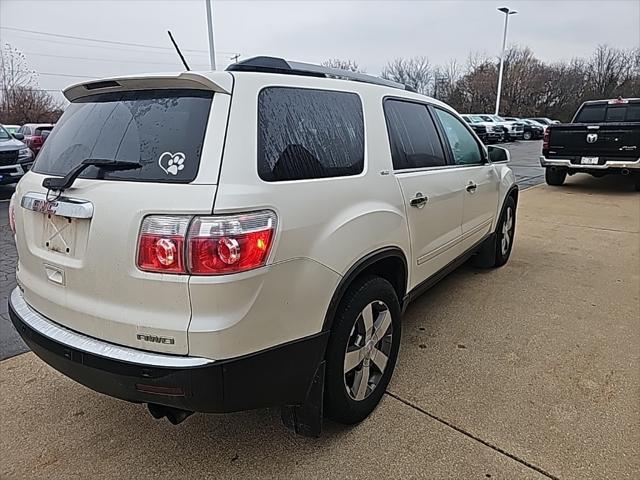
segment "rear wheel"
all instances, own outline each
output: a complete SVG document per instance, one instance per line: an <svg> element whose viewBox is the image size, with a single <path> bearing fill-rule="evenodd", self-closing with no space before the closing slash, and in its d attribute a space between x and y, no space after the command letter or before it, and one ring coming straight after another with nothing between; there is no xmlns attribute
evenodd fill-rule
<svg viewBox="0 0 640 480"><path fill-rule="evenodd" d="M510 196L505 199L505 205L496 232L496 250L494 267L501 267L508 261L513 245L515 233L516 217L516 205L514 199Z"/></svg>
<svg viewBox="0 0 640 480"><path fill-rule="evenodd" d="M640 192L640 174L639 174L635 176L634 184L635 188L635 192L636 191Z"/></svg>
<svg viewBox="0 0 640 480"><path fill-rule="evenodd" d="M326 356L325 393L325 411L328 417L338 422L346 424L354 424L363 420L375 409L386 389L394 369L400 342L400 307L395 291L388 281L379 277L371 276L358 281L349 289L339 307L333 325Z"/></svg>
<svg viewBox="0 0 640 480"><path fill-rule="evenodd" d="M525 131L523 135L523 139L526 140L531 140L532 136L532 133L529 131Z"/></svg>
<svg viewBox="0 0 640 480"><path fill-rule="evenodd" d="M550 168L546 168L545 175L545 180L548 185L557 186L562 186L566 178L567 172L564 170L554 170Z"/></svg>

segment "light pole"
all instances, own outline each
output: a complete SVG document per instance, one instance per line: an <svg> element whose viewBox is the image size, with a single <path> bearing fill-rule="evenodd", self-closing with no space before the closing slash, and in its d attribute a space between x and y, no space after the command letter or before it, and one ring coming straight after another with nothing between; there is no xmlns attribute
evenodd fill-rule
<svg viewBox="0 0 640 480"><path fill-rule="evenodd" d="M210 64L211 70L216 70L215 53L214 45L213 28L211 5L210 0L205 0L206 6L206 10L208 29L209 52L210 60Z"/></svg>
<svg viewBox="0 0 640 480"><path fill-rule="evenodd" d="M505 52L507 35L508 19L510 15L519 13L515 10L512 10L507 7L502 7L497 9L505 14L505 18L503 38L502 48L499 71L497 93L496 102L495 115L499 115L500 100L501 94Z"/></svg>

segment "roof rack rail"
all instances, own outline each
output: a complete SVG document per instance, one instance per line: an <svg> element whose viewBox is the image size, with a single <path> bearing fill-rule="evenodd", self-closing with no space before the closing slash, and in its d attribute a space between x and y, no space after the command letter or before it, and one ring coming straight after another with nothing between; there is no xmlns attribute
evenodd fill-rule
<svg viewBox="0 0 640 480"><path fill-rule="evenodd" d="M318 65L300 62L288 61L278 57L258 56L229 65L225 71L245 71L309 76L318 77L343 79L407 90L415 92L412 87L396 82L365 74Z"/></svg>

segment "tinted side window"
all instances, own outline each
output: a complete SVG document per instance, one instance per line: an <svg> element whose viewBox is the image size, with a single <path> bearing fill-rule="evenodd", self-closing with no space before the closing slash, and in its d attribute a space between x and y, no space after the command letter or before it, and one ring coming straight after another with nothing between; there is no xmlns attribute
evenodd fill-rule
<svg viewBox="0 0 640 480"><path fill-rule="evenodd" d="M640 104L632 104L628 105L627 110L626 121L629 122L635 121L636 122L640 121Z"/></svg>
<svg viewBox="0 0 640 480"><path fill-rule="evenodd" d="M258 172L261 179L268 181L277 181L355 175L361 173L364 167L364 130L362 106L359 96L353 93L282 87L272 87L261 90L258 100Z"/></svg>
<svg viewBox="0 0 640 480"><path fill-rule="evenodd" d="M625 116L627 111L627 105L621 106L611 107L607 108L605 122L622 122L625 120Z"/></svg>
<svg viewBox="0 0 640 480"><path fill-rule="evenodd" d="M459 165L463 165L482 164L483 162L479 147L474 137L467 129L460 120L444 110L439 109L435 109L442 124L453 154L455 163Z"/></svg>
<svg viewBox="0 0 640 480"><path fill-rule="evenodd" d="M385 100L384 109L388 130L394 170L441 166L446 164L442 147L433 121L426 105L397 100Z"/></svg>
<svg viewBox="0 0 640 480"><path fill-rule="evenodd" d="M587 105L582 108L576 118L574 123L591 123L604 122L605 117L606 105Z"/></svg>

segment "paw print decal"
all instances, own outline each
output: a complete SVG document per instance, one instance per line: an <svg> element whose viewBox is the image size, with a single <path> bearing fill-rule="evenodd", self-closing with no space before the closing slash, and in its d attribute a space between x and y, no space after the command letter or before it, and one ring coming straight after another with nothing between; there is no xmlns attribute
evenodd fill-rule
<svg viewBox="0 0 640 480"><path fill-rule="evenodd" d="M160 155L158 160L158 164L161 169L168 175L177 175L179 171L183 170L185 166L184 164L186 158L184 153L180 152L173 153L169 152L165 152Z"/></svg>

